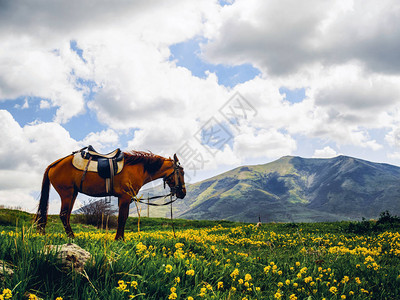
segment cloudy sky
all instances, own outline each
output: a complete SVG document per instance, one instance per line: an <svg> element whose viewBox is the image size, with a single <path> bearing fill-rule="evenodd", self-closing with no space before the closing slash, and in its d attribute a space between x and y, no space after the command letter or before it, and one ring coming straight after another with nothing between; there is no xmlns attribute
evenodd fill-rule
<svg viewBox="0 0 400 300"><path fill-rule="evenodd" d="M147 150L167 157L177 153L183 163L189 182L195 182L243 164L266 163L285 155L297 155L305 157L331 157L342 154L374 161L400 165L400 2L396 0L364 1L279 0L193 1L184 0L146 1L60 1L40 0L34 1L0 0L0 205L19 206L31 212L35 211L43 172L51 162L89 144L103 152L117 148ZM51 212L59 210L59 198L54 192L51 196Z"/></svg>

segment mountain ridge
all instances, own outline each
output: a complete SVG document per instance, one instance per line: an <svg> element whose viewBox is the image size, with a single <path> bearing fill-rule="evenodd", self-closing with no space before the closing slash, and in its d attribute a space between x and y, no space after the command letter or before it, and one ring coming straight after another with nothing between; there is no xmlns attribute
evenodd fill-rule
<svg viewBox="0 0 400 300"><path fill-rule="evenodd" d="M320 158L304 158L297 156L285 156L270 163L238 167L190 186L185 200L187 209L182 210L177 214L181 217L192 219L216 219L220 218L229 220L253 222L257 221L259 215L264 215L264 221L301 222L316 221L330 221L359 219L363 217L374 218L378 216L381 211L390 210L394 213L400 213L400 190L396 187L400 181L400 168L392 165L381 163L376 163L352 157L342 155L330 159Z"/></svg>
<svg viewBox="0 0 400 300"><path fill-rule="evenodd" d="M384 163L377 163L348 156L341 155L333 158L305 158L297 156L284 156L274 161L263 164L240 166L193 184L187 184L187 196L183 199L178 199L173 205L173 211L174 217L189 219L228 220L232 221L257 222L260 215L262 222L310 222L352 220L359 220L363 218L378 218L380 213L387 210L394 214L400 214L400 167ZM150 217L168 217L170 213L170 206L150 207ZM142 190L138 194L152 196L166 193L161 186ZM138 205L142 215L146 215L147 205ZM131 216L138 214L134 203L131 203ZM160 199L155 202L161 204L165 201Z"/></svg>

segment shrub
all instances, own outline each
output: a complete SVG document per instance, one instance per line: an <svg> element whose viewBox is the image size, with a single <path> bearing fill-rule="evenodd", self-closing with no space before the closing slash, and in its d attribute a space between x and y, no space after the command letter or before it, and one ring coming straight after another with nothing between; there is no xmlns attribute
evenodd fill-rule
<svg viewBox="0 0 400 300"><path fill-rule="evenodd" d="M79 215L76 216L76 221L84 224L97 226L98 229L103 228L103 229L108 228L117 228L117 217L114 215L117 211L117 209L114 209L111 204L105 199L101 199L99 200L92 198L87 201L85 201L83 206L78 210Z"/></svg>

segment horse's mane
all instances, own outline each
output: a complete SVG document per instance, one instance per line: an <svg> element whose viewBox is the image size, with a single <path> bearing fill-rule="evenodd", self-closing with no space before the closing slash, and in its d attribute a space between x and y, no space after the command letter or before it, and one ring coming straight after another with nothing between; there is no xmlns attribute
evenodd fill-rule
<svg viewBox="0 0 400 300"><path fill-rule="evenodd" d="M156 155L150 152L148 152L132 150L133 151L124 152L125 164L128 165L135 165L141 163L142 163L147 171L151 174L153 174L160 169L165 159L165 158L158 155Z"/></svg>

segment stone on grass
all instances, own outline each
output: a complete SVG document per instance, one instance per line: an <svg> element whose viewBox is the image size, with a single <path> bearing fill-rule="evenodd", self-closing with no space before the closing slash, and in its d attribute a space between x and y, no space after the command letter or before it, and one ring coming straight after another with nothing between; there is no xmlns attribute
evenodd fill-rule
<svg viewBox="0 0 400 300"><path fill-rule="evenodd" d="M82 272L84 269L85 263L91 258L91 254L87 251L75 244L71 243L60 245L49 245L48 248L49 251L54 251L57 253L57 257L60 258L64 269L73 269L78 272Z"/></svg>
<svg viewBox="0 0 400 300"><path fill-rule="evenodd" d="M13 269L9 266L9 264L1 260L0 261L0 277L7 276L5 275L12 276L14 273Z"/></svg>

